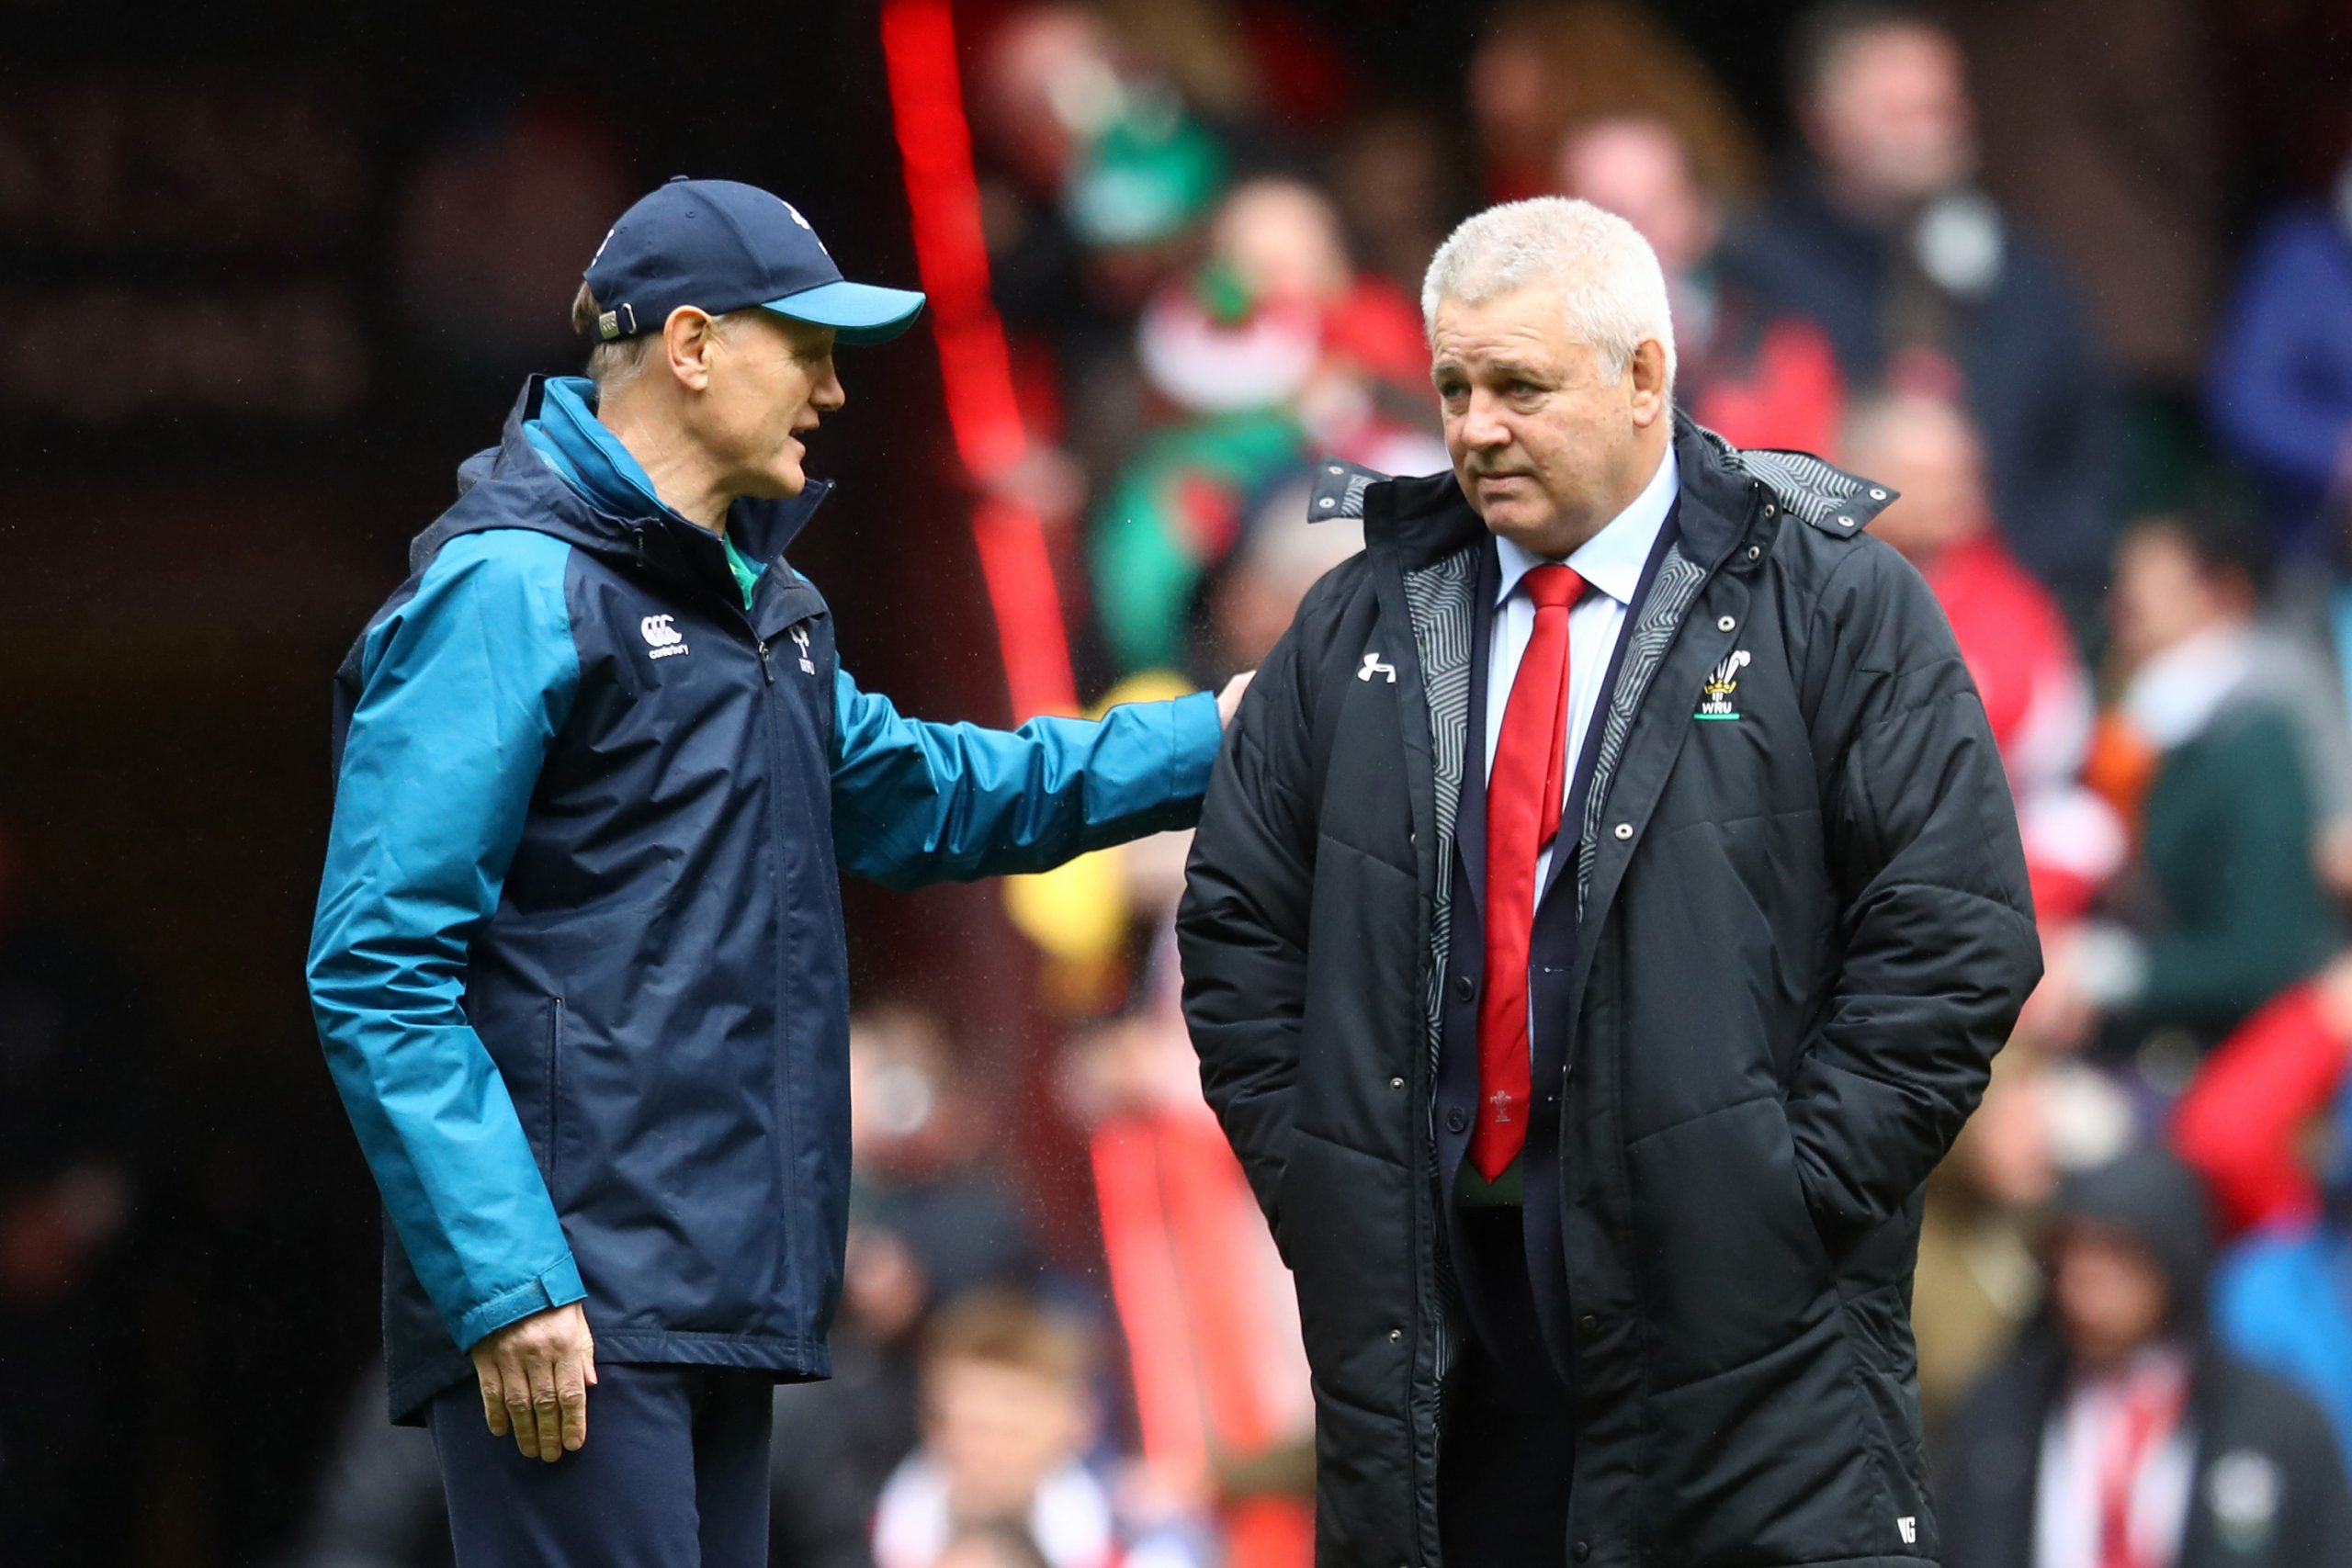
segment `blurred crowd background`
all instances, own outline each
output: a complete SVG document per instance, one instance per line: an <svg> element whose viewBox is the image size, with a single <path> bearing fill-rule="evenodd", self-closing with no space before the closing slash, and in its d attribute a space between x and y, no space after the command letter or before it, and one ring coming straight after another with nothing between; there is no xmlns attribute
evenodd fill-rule
<svg viewBox="0 0 2352 1568"><path fill-rule="evenodd" d="M1929 1200L1916 1297L1921 1373L1946 1512L1997 1507L2088 1369L2161 1443L2191 1382L2269 1413L2214 1498L2246 1540L2274 1527L2282 1473L2352 1455L2352 11L2344 0L1981 0L1941 16L1882 6L1136 0L709 6L675 24L592 3L552 29L447 3L317 11L261 0L152 21L119 5L4 0L0 84L0 1562L424 1568L447 1560L428 1439L386 1425L373 1346L378 1210L310 1034L299 969L325 823L327 675L527 373L576 367L565 307L603 228L640 190L678 171L753 180L799 202L860 276L916 281L911 172L965 128L918 118L902 170L891 15L950 23L975 182L920 196L976 210L989 286L934 319L1000 333L1019 441L977 464L931 333L842 358L851 401L812 458L844 491L797 560L835 600L846 664L916 713L1006 722L1015 635L1060 651L1079 705L1214 683L1263 657L1307 586L1362 537L1306 521L1306 473L1324 452L1400 473L1442 467L1418 309L1421 267L1453 221L1492 200L1565 191L1623 212L1654 243L1671 283L1686 411L1739 445L1813 449L1905 492L1875 531L1919 566L1948 611L2003 750L2027 840L2050 972ZM833 1383L778 1393L775 1561L800 1568L1306 1564L1312 1410L1287 1280L1196 1088L1168 933L1186 844L1172 835L1012 885L851 898L858 1190ZM1049 572L1010 628L977 531L1006 508L1033 524ZM2096 1463L2041 1477L2086 1518L2106 1504Z"/></svg>

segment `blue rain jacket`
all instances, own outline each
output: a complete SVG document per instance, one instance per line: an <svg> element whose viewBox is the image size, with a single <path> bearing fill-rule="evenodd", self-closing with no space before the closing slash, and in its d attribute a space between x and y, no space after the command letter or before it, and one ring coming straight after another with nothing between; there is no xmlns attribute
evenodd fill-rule
<svg viewBox="0 0 2352 1568"><path fill-rule="evenodd" d="M393 1416L409 1420L435 1392L471 1374L465 1347L531 1312L583 1299L602 1360L725 1365L820 1378L842 1278L848 1184L847 983L838 874L845 869L896 886L1044 869L1088 849L1193 822L1220 736L1212 697L1116 708L1099 723L1039 718L1013 733L910 721L841 670L826 603L780 554L824 492L734 508L729 537L763 569L748 612L719 538L658 506L614 508L614 487L567 478L539 421L548 385L534 378L509 420L502 446L466 465L458 502L412 546L412 575L371 620L336 674L336 797L307 973L324 1053L387 1209L384 1322Z"/></svg>

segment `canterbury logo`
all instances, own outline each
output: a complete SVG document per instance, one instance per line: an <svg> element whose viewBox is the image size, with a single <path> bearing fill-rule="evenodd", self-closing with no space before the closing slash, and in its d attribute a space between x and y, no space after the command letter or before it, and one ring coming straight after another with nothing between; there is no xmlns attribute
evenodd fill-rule
<svg viewBox="0 0 2352 1568"><path fill-rule="evenodd" d="M640 631L650 651L650 657L655 659L683 655L688 652L684 635L675 628L669 614L645 616L640 623Z"/></svg>
<svg viewBox="0 0 2352 1568"><path fill-rule="evenodd" d="M1369 682L1377 674L1385 676L1388 683L1396 683L1396 672L1393 666L1382 660L1380 654L1376 651L1365 653L1358 676L1359 681Z"/></svg>

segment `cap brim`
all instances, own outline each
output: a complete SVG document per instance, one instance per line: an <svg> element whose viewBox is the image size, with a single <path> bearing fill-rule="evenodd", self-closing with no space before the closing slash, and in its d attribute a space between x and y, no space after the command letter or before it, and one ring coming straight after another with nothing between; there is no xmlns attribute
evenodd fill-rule
<svg viewBox="0 0 2352 1568"><path fill-rule="evenodd" d="M793 319L834 329L839 341L855 344L881 343L896 337L910 326L924 306L926 297L921 292L883 288L843 280L824 284L764 304L764 309Z"/></svg>

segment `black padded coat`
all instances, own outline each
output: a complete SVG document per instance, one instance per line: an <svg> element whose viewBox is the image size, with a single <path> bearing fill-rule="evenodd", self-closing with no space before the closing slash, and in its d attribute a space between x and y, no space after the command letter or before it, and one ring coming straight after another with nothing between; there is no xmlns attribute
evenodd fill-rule
<svg viewBox="0 0 2352 1568"><path fill-rule="evenodd" d="M1579 833L1574 964L1531 978L1537 1015L1569 1021L1557 1135L1556 1213L1575 1330L1570 1562L1597 1568L1860 1568L1935 1559L1907 1309L1923 1182L1970 1112L2041 964L2012 804L1981 705L1943 616L1917 572L1863 530L1890 493L1801 454L1744 453L1680 420L1675 541L1627 624ZM1462 786L1472 568L1491 541L1448 475L1393 481L1327 463L1317 512L1363 514L1367 547L1317 585L1248 694L1213 776L1179 920L1186 1010L1206 1089L1295 1274L1317 1401L1317 1564L1436 1565L1440 1393L1462 1321L1442 1259L1430 1099L1447 982L1453 822Z"/></svg>

